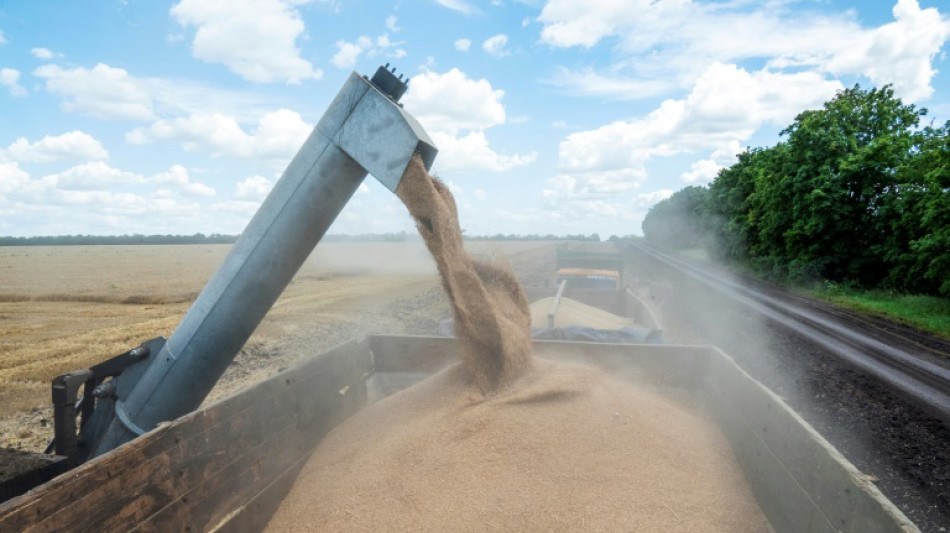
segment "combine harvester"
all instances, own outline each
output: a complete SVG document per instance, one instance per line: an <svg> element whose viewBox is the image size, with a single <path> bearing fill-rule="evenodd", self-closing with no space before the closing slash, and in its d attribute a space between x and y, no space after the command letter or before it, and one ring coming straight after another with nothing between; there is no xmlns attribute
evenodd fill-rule
<svg viewBox="0 0 950 533"><path fill-rule="evenodd" d="M157 338L100 365L54 378L56 458L18 478L37 480L64 472L0 505L0 529L3 533L78 531L244 532L260 530L280 503L311 451L329 430L372 401L389 393L387 375L434 373L456 359L456 342L449 338L376 335L347 342L202 410L197 408L368 172L395 191L411 155L420 152L428 168L437 151L421 127L397 103L407 85L382 66L371 80L353 73L221 266L169 339ZM632 374L658 390L693 397L727 437L761 507L775 532L906 532L918 529L864 476L774 394L744 372L727 356L713 347L549 341L535 341L537 356L585 361L602 367L622 378ZM615 314L631 316L629 293L619 280L600 296L612 295L614 307L586 300ZM569 281L558 289L562 297L586 298Z"/></svg>

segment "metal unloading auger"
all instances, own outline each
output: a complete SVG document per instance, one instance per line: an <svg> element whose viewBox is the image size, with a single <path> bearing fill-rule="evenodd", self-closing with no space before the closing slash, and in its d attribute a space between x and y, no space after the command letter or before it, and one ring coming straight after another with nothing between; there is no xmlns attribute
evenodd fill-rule
<svg viewBox="0 0 950 533"><path fill-rule="evenodd" d="M353 72L224 260L168 340L158 338L102 364L55 378L53 388L56 434L53 446L57 454L67 456L73 465L109 451L166 421L196 410L369 172L394 193L413 154L419 154L428 170L438 151L420 124L397 103L408 85L387 66L379 68L371 80ZM78 437L74 428L78 409L83 421ZM83 398L77 397L80 386L84 386Z"/></svg>

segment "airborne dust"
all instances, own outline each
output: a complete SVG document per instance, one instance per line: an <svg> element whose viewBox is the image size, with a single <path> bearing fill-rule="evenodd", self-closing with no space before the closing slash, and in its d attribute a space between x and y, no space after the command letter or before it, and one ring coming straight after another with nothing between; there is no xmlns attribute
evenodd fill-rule
<svg viewBox="0 0 950 533"><path fill-rule="evenodd" d="M266 531L628 531L757 532L769 529L723 436L711 423L680 404L647 389L616 380L597 369L534 358L531 354L530 321L527 299L508 267L474 261L464 252L455 204L447 188L427 174L421 162L414 158L396 192L408 208L437 263L445 291L451 300L462 362L362 410L333 431L317 446Z"/></svg>

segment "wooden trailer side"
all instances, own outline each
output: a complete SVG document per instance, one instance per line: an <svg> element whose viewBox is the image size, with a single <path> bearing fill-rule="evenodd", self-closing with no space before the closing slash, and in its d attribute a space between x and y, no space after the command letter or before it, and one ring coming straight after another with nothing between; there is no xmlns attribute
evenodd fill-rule
<svg viewBox="0 0 950 533"><path fill-rule="evenodd" d="M0 506L0 532L111 531L253 531L261 528L294 480L296 473L320 439L334 426L366 404L365 379L372 365L367 341L350 341L209 407L180 418Z"/></svg>

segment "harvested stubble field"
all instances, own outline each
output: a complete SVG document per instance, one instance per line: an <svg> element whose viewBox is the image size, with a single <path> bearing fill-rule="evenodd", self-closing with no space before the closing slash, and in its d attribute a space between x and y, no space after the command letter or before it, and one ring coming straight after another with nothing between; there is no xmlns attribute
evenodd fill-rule
<svg viewBox="0 0 950 533"><path fill-rule="evenodd" d="M230 245L0 247L0 446L41 452L52 437L49 381L56 375L93 365L160 335L168 337L229 250ZM232 393L298 361L346 340L370 333L434 334L439 320L451 314L439 284L434 263L421 242L403 243L324 243L317 247L209 396L208 402ZM554 268L552 244L536 242L486 243L469 243L473 255L507 255L523 280Z"/></svg>

